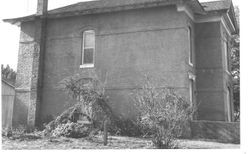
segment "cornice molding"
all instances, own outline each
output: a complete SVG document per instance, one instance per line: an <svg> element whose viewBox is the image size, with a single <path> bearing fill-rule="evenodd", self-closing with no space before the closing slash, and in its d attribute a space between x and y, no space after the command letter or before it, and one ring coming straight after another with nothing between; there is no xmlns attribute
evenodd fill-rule
<svg viewBox="0 0 250 154"><path fill-rule="evenodd" d="M188 5L181 4L177 4L177 11L180 12L185 12L194 22L195 20L194 15L192 11L189 7L186 6Z"/></svg>

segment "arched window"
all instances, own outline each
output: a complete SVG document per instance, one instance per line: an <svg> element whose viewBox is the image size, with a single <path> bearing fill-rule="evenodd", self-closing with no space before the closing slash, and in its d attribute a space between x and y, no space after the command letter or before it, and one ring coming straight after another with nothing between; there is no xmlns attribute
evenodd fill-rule
<svg viewBox="0 0 250 154"><path fill-rule="evenodd" d="M95 31L93 30L88 30L83 32L83 37L82 52L81 63L81 67L94 67L94 62L95 46Z"/></svg>

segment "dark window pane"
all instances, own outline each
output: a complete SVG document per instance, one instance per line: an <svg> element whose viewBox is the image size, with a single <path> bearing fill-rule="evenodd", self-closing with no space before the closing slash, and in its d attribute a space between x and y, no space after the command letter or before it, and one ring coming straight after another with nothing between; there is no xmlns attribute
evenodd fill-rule
<svg viewBox="0 0 250 154"><path fill-rule="evenodd" d="M84 64L93 64L94 56L94 49L84 49Z"/></svg>

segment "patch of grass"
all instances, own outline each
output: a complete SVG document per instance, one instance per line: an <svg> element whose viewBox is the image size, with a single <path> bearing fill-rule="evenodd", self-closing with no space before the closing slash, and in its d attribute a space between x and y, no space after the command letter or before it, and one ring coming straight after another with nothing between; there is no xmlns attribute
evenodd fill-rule
<svg viewBox="0 0 250 154"><path fill-rule="evenodd" d="M6 137L2 137L2 149L16 149L31 149L35 150L42 149L58 149L63 150L63 149L67 150L72 149L154 149L156 148L152 143L150 139L137 138L133 137L111 136L109 136L108 145L104 147L102 136L98 135L91 138L92 139L86 138L76 139L72 138L60 137L55 137L45 138L34 140L11 140ZM209 141L191 140L177 140L179 143L179 149L235 149L240 148L240 144L227 144Z"/></svg>

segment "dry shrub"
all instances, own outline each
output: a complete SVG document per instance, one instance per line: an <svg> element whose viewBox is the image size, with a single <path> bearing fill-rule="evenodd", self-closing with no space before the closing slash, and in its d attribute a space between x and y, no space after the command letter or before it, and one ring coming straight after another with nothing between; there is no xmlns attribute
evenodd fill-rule
<svg viewBox="0 0 250 154"><path fill-rule="evenodd" d="M77 103L63 112L62 114L48 124L46 126L45 133L54 136L64 136L68 137L81 136L85 136L86 132L75 132L76 129L71 128L73 124L77 122L79 115L85 115L92 124L90 128L95 131L98 130L103 130L103 124L104 120L108 120L109 124L109 128L108 131L112 134L131 136L135 136L139 132L134 122L127 119L124 119L120 116L114 114L112 110L108 104L108 98L105 94L105 83L101 82L97 76L92 74L92 75L88 77L84 77L77 75L67 78L60 82L60 89L64 90L69 97L77 101ZM86 129L88 133L92 132L88 130L90 129ZM81 125L76 127L82 127ZM78 135L71 135L76 134Z"/></svg>
<svg viewBox="0 0 250 154"><path fill-rule="evenodd" d="M41 132L36 129L32 129L32 130L27 127L28 126L22 125L18 125L17 127L13 128L8 128L4 130L2 130L2 137L7 137L12 140L21 140L19 141L28 140L34 140L41 139L42 137L42 136Z"/></svg>
<svg viewBox="0 0 250 154"><path fill-rule="evenodd" d="M51 136L55 137L62 136L74 138L80 138L89 136L90 132L91 134L92 129L92 125L80 124L82 123L67 122L69 123L64 124L60 124L51 132Z"/></svg>
<svg viewBox="0 0 250 154"><path fill-rule="evenodd" d="M108 130L111 134L115 135L130 136L137 136L141 134L141 132L135 121L128 119L121 118L122 116L114 114L111 108L108 104L108 97L105 93L105 86L106 82L100 81L96 74L86 77L78 76L78 75L65 79L61 84L63 88L67 95L74 99L78 102L77 104L72 107L77 106L81 108L81 112L87 115L93 124L93 128L101 130L103 129L103 124L104 120L109 120L109 126Z"/></svg>
<svg viewBox="0 0 250 154"><path fill-rule="evenodd" d="M60 83L59 89L64 91L69 97L77 101L78 102L67 109L60 115L56 117L56 119L47 124L44 131L45 135L58 136L72 137L74 138L85 137L93 131L95 131L94 127L101 127L102 123L100 119L105 119L107 114L103 114L104 110L102 108L103 106L107 106L106 102L107 98L105 97L102 82L100 82L96 76L89 77L85 78L77 75L63 79ZM78 123L78 120L80 120L80 117L85 117L89 123L87 124ZM108 113L107 108L105 113ZM105 116L98 116L103 115Z"/></svg>
<svg viewBox="0 0 250 154"><path fill-rule="evenodd" d="M134 101L138 111L138 122L145 131L144 132L152 135L152 140L154 144L157 148L176 148L176 139L182 135L183 130L187 125L191 117L194 110L191 104L186 101L172 90L167 88L158 88L154 82L147 76L143 84L142 88L136 90L134 94Z"/></svg>
<svg viewBox="0 0 250 154"><path fill-rule="evenodd" d="M89 77L83 77L76 75L77 76L70 77L65 79L61 82L62 88L66 93L68 96L77 101L77 102L76 106L80 107L81 112L85 114L88 118L94 122L99 121L96 119L101 118L106 118L105 112L107 115L110 109L107 106L106 101L107 103L107 98L105 95L105 83L101 82L97 76L98 75L93 75ZM98 116L102 114L105 117L101 116ZM106 109L103 109L105 105Z"/></svg>

